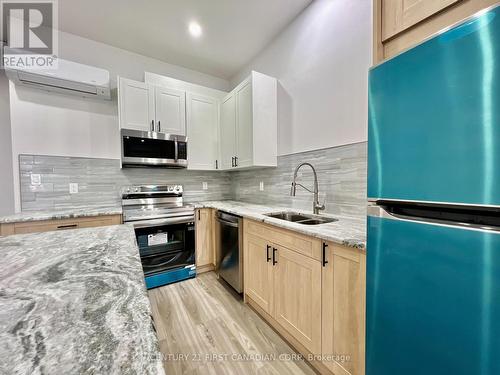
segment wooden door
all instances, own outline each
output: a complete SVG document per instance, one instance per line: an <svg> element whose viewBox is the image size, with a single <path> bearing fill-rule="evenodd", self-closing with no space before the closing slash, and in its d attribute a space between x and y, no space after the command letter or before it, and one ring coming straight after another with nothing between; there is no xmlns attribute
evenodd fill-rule
<svg viewBox="0 0 500 375"><path fill-rule="evenodd" d="M236 90L237 104L236 137L237 141L236 148L236 167L248 167L253 165L253 111L252 88L252 82L250 79Z"/></svg>
<svg viewBox="0 0 500 375"><path fill-rule="evenodd" d="M321 274L321 262L280 246L278 252L277 263L274 267L274 284L275 318L280 325L310 352L314 354L320 354L321 350L321 289L322 285Z"/></svg>
<svg viewBox="0 0 500 375"><path fill-rule="evenodd" d="M120 77L118 79L118 96L119 118L120 128L144 131L152 131L154 124L154 91L151 86L145 83L131 80Z"/></svg>
<svg viewBox="0 0 500 375"><path fill-rule="evenodd" d="M229 169L233 168L233 159L236 155L236 100L234 95L229 95L222 101L221 108L220 131L220 157L221 169Z"/></svg>
<svg viewBox="0 0 500 375"><path fill-rule="evenodd" d="M212 239L212 220L211 209L205 208L196 210L195 215L195 223L196 235L195 239L196 253L196 264L197 268L205 267L213 264L214 262L213 258Z"/></svg>
<svg viewBox="0 0 500 375"><path fill-rule="evenodd" d="M195 94L188 93L186 106L187 118L187 132L189 145L188 148L188 169L195 170L214 170L218 167L217 163L218 155L218 102L216 99Z"/></svg>
<svg viewBox="0 0 500 375"><path fill-rule="evenodd" d="M155 107L156 131L163 133L178 135L186 135L186 121L185 114L186 110L185 103L185 91L171 89L159 86L155 86Z"/></svg>
<svg viewBox="0 0 500 375"><path fill-rule="evenodd" d="M322 353L325 359L332 355L336 360L332 361L328 360L324 361L324 365L336 374L364 375L365 331L365 255L358 249L352 249L329 243L326 253L327 264L323 267L322 310Z"/></svg>
<svg viewBox="0 0 500 375"><path fill-rule="evenodd" d="M244 257L244 286L245 294L249 297L266 312L271 315L273 314L273 268L271 259L272 253L272 247L269 242L259 237L247 234L245 234Z"/></svg>

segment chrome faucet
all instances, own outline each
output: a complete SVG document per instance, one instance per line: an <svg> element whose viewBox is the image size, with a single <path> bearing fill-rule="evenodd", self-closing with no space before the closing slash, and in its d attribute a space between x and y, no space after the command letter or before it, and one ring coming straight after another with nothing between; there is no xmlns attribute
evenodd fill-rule
<svg viewBox="0 0 500 375"><path fill-rule="evenodd" d="M295 170L290 194L292 196L296 196L296 189L297 185L305 189L305 190L314 194L313 209L313 213L317 215L320 210L325 210L325 204L320 204L319 200L318 183L317 174L315 169L312 164L306 162L298 165ZM314 187L313 191L312 191L301 184L298 184L296 181L298 172L300 168L305 165L310 166L313 172L314 180Z"/></svg>

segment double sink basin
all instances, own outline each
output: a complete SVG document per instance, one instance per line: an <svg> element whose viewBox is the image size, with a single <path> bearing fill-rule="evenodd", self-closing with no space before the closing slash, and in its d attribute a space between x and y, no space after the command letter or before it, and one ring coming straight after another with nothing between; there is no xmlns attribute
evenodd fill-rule
<svg viewBox="0 0 500 375"><path fill-rule="evenodd" d="M329 223L333 222L338 221L338 219L320 216L318 215L309 215L300 213L292 212L281 212L279 213L271 213L264 215L273 218L287 221L305 225L316 225Z"/></svg>

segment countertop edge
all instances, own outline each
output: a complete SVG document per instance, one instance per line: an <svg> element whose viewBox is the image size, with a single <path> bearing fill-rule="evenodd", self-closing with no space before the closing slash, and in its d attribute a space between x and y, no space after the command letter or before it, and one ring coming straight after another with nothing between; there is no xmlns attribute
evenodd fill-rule
<svg viewBox="0 0 500 375"><path fill-rule="evenodd" d="M319 233L316 231L310 229L324 229L317 226L315 227L298 227L285 221L267 217L258 212L250 214L237 208L231 208L224 205L225 204L237 203L244 206L245 202L229 201L209 201L207 202L199 202L194 204L195 208L209 208L216 209L237 215L241 217L274 226L283 229L292 231L309 236L355 249L366 252L366 240L362 240L354 238L345 237L324 233ZM272 208L270 206L268 211L303 211L290 208ZM249 206L258 206L260 205L248 203ZM341 220L350 220L341 217Z"/></svg>
<svg viewBox="0 0 500 375"><path fill-rule="evenodd" d="M56 211L36 211L22 212L10 215L0 216L0 224L11 224L25 222L32 222L54 220L72 219L88 217L96 217L105 216L122 215L122 206L106 207L86 207Z"/></svg>

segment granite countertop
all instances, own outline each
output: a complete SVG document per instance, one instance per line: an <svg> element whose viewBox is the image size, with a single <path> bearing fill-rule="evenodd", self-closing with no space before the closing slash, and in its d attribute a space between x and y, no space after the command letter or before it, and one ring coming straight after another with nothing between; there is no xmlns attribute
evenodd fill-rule
<svg viewBox="0 0 500 375"><path fill-rule="evenodd" d="M70 209L45 211L27 211L11 215L4 216L0 216L0 224L20 222L37 221L50 220L65 219L96 216L115 215L122 215L122 206L104 206L102 207L78 207Z"/></svg>
<svg viewBox="0 0 500 375"><path fill-rule="evenodd" d="M339 220L335 222L316 225L305 225L269 217L263 214L292 211L309 214L307 211L289 208L283 208L252 204L235 201L210 201L208 202L200 202L195 205L196 208L213 208L238 215L242 217L262 222L286 229L292 230L297 232L350 247L361 249L365 249L366 245L366 220L356 218L339 216L335 215L321 214L321 216L332 217Z"/></svg>
<svg viewBox="0 0 500 375"><path fill-rule="evenodd" d="M103 227L0 237L0 373L11 374L164 374L156 336L152 324L150 307L133 227L129 225Z"/></svg>

